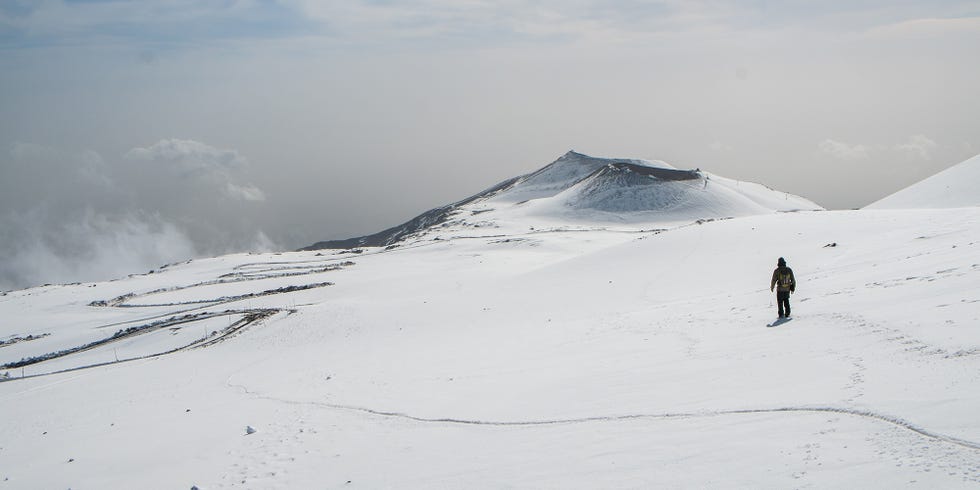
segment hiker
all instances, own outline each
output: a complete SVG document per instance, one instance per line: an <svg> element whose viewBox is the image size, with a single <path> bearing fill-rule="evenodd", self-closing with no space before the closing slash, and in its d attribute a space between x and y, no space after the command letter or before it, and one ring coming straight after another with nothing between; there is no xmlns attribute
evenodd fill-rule
<svg viewBox="0 0 980 490"><path fill-rule="evenodd" d="M792 292L795 292L795 278L792 269L786 266L786 262L784 258L780 257L777 263L778 267L774 271L772 277L770 291L777 289L777 298L779 318L786 318L790 317L790 306L789 299Z"/></svg>

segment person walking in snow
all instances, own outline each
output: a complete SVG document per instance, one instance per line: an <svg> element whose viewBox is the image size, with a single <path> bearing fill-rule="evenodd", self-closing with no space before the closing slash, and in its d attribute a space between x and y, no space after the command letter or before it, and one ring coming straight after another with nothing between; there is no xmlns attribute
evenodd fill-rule
<svg viewBox="0 0 980 490"><path fill-rule="evenodd" d="M788 318L790 315L790 306L789 299L792 292L795 292L795 278L792 269L786 266L786 261L781 256L778 260L777 267L774 271L772 277L770 291L776 290L777 296L778 310L779 318Z"/></svg>

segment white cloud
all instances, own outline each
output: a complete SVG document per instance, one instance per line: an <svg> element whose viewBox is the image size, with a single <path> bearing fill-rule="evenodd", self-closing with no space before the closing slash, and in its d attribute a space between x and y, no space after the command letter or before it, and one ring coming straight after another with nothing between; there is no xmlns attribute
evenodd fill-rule
<svg viewBox="0 0 980 490"><path fill-rule="evenodd" d="M251 184L241 186L228 182L225 188L225 193L228 197L241 200L261 202L266 200L265 194L262 190Z"/></svg>
<svg viewBox="0 0 980 490"><path fill-rule="evenodd" d="M859 144L853 145L831 139L827 139L819 144L819 149L823 152L841 160L850 161L864 160L869 158L869 153L870 149L868 146Z"/></svg>
<svg viewBox="0 0 980 490"><path fill-rule="evenodd" d="M220 149L195 140L164 139L148 147L137 147L126 153L125 158L133 162L138 162L150 166L146 171L157 173L158 178L166 179L159 184L167 183L187 189L196 188L203 191L208 190L234 200L261 202L266 200L265 193L256 185L242 182L248 168L248 161L238 151L231 149Z"/></svg>
<svg viewBox="0 0 980 490"><path fill-rule="evenodd" d="M829 139L825 140L818 145L821 152L843 161L880 161L884 160L891 161L932 160L933 152L940 147L933 139L921 134L909 136L906 142L895 144L881 144L877 145L851 144Z"/></svg>
<svg viewBox="0 0 980 490"><path fill-rule="evenodd" d="M936 142L924 135L917 135L911 136L907 142L897 145L896 148L901 151L910 153L919 157L924 160L931 160L932 156L931 152L938 147Z"/></svg>
<svg viewBox="0 0 980 490"><path fill-rule="evenodd" d="M478 0L422 0L398 2L287 0L287 3L311 20L326 25L333 35L338 35L347 41L379 41L448 38L498 42L510 39L552 39L621 42L659 32L716 26L725 17L732 14L733 9L722 9L719 5L677 0L661 0L653 2L632 2L628 5L607 0L506 0L500 1Z"/></svg>
<svg viewBox="0 0 980 490"><path fill-rule="evenodd" d="M269 238L263 231L257 231L252 241L247 249L251 251L260 252L272 252L282 250L282 247Z"/></svg>
<svg viewBox="0 0 980 490"><path fill-rule="evenodd" d="M0 251L6 259L0 263L0 290L26 287L46 283L106 280L137 272L145 272L151 268L175 261L188 259L197 255L194 244L180 229L156 215L136 212L114 215L103 214L89 209L83 210L50 212L36 208L23 214L7 213L0 216L0 224L5 232L0 234Z"/></svg>
<svg viewBox="0 0 980 490"><path fill-rule="evenodd" d="M125 157L107 160L92 150L71 151L30 143L14 143L0 158L0 256L0 289L50 283L106 279L134 272L144 272L163 263L205 254L212 255L245 250L273 250L279 248L255 223L256 206L265 204L266 194L246 177L247 161L239 152L189 140L170 139L126 152Z"/></svg>
<svg viewBox="0 0 980 490"><path fill-rule="evenodd" d="M226 174L231 171L244 168L247 164L247 160L235 150L219 149L197 141L176 139L164 139L147 148L136 147L126 153L126 158L137 161L151 162L169 166L186 176L192 176L204 174Z"/></svg>
<svg viewBox="0 0 980 490"><path fill-rule="evenodd" d="M980 34L980 16L972 16L970 17L940 18L919 18L873 28L868 31L868 35L873 38L910 39L918 39L935 38L963 34Z"/></svg>

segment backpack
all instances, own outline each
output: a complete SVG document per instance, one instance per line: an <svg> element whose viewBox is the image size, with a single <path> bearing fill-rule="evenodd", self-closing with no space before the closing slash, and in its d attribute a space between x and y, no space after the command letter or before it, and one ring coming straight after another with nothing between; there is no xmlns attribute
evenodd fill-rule
<svg viewBox="0 0 980 490"><path fill-rule="evenodd" d="M783 268L777 272L777 283L780 290L789 291L795 291L795 283L792 272L789 268Z"/></svg>

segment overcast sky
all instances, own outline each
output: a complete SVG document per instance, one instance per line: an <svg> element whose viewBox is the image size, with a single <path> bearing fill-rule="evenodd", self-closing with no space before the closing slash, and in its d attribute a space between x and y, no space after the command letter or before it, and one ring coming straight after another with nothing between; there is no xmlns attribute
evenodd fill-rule
<svg viewBox="0 0 980 490"><path fill-rule="evenodd" d="M597 156L657 159L803 195L829 208L860 207L980 152L980 1L849 1L355 0L209 1L3 0L0 13L0 289L50 282L104 279L189 257L233 251L294 249L317 241L370 234L549 163L570 149Z"/></svg>

